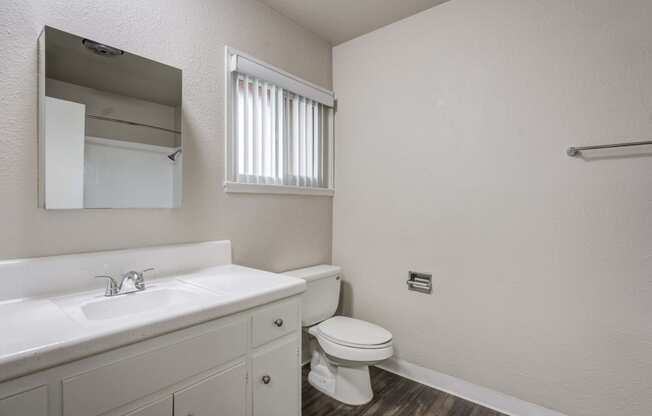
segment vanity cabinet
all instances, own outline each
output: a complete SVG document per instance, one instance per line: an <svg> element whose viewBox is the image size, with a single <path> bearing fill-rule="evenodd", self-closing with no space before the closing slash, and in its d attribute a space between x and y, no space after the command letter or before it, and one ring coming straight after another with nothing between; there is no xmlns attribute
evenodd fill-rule
<svg viewBox="0 0 652 416"><path fill-rule="evenodd" d="M245 362L218 374L212 376L174 394L174 416L214 416L219 409L219 414L234 416L245 416L246 384L246 373Z"/></svg>
<svg viewBox="0 0 652 416"><path fill-rule="evenodd" d="M0 416L15 416L19 415L40 416L48 416L47 405L47 386L41 386L27 391L15 394L0 400Z"/></svg>
<svg viewBox="0 0 652 416"><path fill-rule="evenodd" d="M0 416L215 416L300 416L300 298L295 296L240 313L192 326L134 344L111 350L0 384Z"/></svg>
<svg viewBox="0 0 652 416"><path fill-rule="evenodd" d="M173 416L173 400L172 396L169 396L154 402L146 405L140 408L130 412L123 416Z"/></svg>

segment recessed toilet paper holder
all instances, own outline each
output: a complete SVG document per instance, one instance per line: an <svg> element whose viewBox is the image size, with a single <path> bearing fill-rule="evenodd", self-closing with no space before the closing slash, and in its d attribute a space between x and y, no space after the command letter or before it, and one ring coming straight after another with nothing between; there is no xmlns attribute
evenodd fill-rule
<svg viewBox="0 0 652 416"><path fill-rule="evenodd" d="M408 289L414 291L429 294L432 292L432 276L431 274L409 271L409 277L406 283L407 283Z"/></svg>

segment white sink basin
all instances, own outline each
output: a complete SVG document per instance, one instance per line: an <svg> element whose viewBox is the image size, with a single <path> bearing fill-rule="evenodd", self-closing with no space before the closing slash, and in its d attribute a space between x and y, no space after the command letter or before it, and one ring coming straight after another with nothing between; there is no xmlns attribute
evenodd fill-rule
<svg viewBox="0 0 652 416"><path fill-rule="evenodd" d="M105 297L87 302L81 306L81 310L87 320L104 320L127 316L154 311L157 309L165 309L183 303L192 303L197 295L193 293L183 290L173 290L169 288L162 288L162 289L132 293L113 297Z"/></svg>
<svg viewBox="0 0 652 416"><path fill-rule="evenodd" d="M128 319L147 320L171 316L181 312L200 307L208 303L213 303L221 296L187 284L173 280L151 284L143 291L109 297L97 292L80 294L56 299L53 300L64 312L77 321L84 323L104 323L115 320L123 321Z"/></svg>

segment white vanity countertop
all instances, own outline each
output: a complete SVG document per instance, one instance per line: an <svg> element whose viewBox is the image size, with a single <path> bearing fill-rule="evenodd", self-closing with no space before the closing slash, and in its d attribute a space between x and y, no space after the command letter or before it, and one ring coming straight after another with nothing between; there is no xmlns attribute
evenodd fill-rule
<svg viewBox="0 0 652 416"><path fill-rule="evenodd" d="M300 279L234 265L222 265L148 281L146 291L105 299L101 290L47 298L18 299L0 302L0 382L149 338L235 313L301 293L305 290L305 282ZM149 302L154 309L145 311L130 311L130 307L141 305L141 298L145 305ZM165 308L154 308L157 302L169 302ZM116 317L108 312L118 308L122 316ZM108 299L112 303L108 309L102 303Z"/></svg>

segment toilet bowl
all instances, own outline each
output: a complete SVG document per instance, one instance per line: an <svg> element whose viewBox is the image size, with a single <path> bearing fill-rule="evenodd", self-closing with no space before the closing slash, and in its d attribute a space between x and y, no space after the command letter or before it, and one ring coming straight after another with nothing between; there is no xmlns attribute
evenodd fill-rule
<svg viewBox="0 0 652 416"><path fill-rule="evenodd" d="M368 403L373 397L368 367L393 356L392 334L384 328L366 321L342 316L334 316L339 300L340 278L340 268L336 266L321 265L285 273L306 280L307 289L302 298L302 320L304 329L312 338L310 344L311 357L310 362L311 370L308 376L309 383L323 393L343 403L351 405L360 405Z"/></svg>
<svg viewBox="0 0 652 416"><path fill-rule="evenodd" d="M391 357L393 353L391 333L379 326L361 320L340 316L335 316L319 324L309 328L308 332L315 338L311 343L311 370L308 377L309 383L322 392L341 402L351 405L360 405L368 403L373 398L368 367Z"/></svg>

